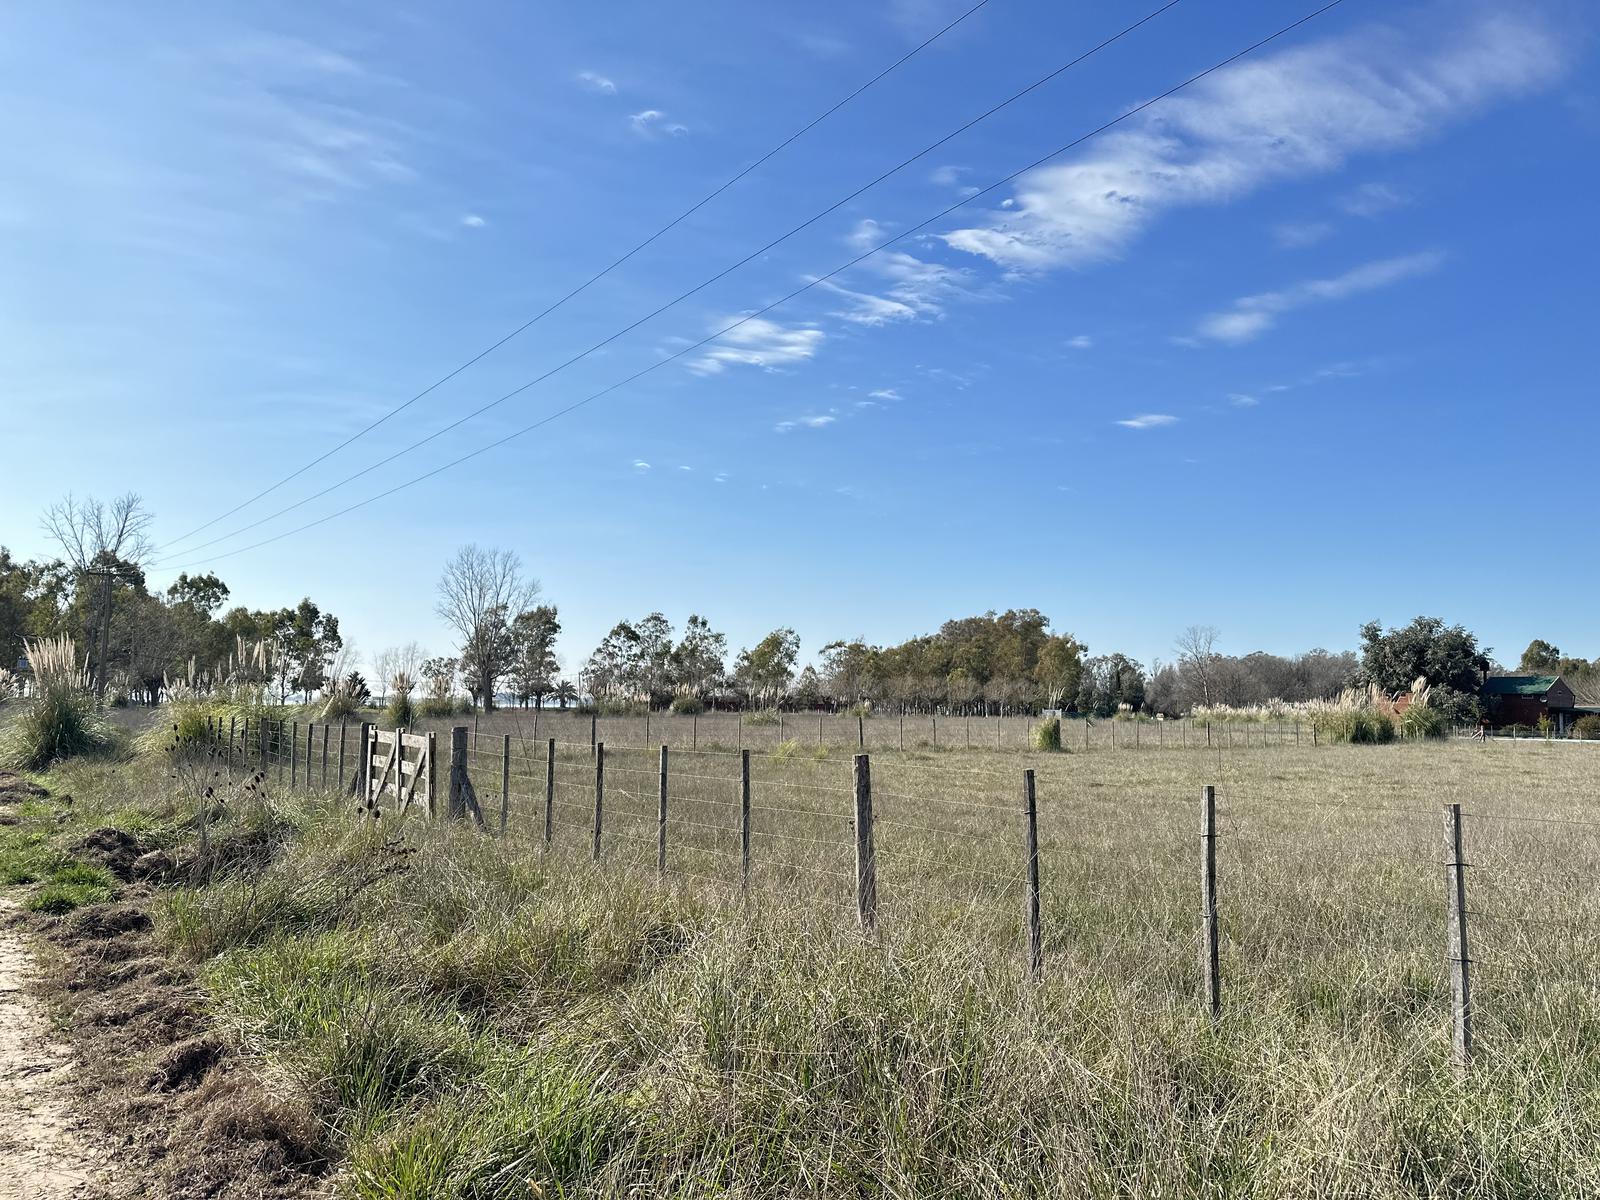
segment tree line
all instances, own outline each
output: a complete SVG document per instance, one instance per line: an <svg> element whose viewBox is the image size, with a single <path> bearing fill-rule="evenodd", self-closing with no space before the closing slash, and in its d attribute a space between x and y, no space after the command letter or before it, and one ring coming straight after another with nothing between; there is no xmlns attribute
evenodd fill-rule
<svg viewBox="0 0 1600 1200"><path fill-rule="evenodd" d="M1216 628L1192 625L1176 639L1173 659L1144 665L1121 651L1099 654L1031 607L948 620L936 632L882 647L858 638L828 642L801 668L801 638L784 626L730 655L728 639L703 615L690 613L680 631L660 611L617 623L571 673L564 671L555 645L562 629L557 606L540 601L540 587L513 552L467 545L448 560L437 584L437 614L455 634L450 654L429 655L416 643L383 649L369 659L370 681L362 675L336 617L308 597L278 610L229 605L230 589L216 574L180 575L165 591L151 592L145 578L150 517L135 494L107 503L66 499L47 510L43 525L62 552L54 558L21 562L0 547L0 668L18 661L25 639L67 633L85 648L98 685L113 698L155 703L179 684L204 687L226 678L261 684L280 703L337 689L355 706L399 694L449 709L463 690L473 705L491 709L503 696L524 705L593 703L606 708L776 708L1001 714L1049 710L1104 717L1125 713L1180 715L1198 708L1324 699L1353 684L1402 693L1420 676L1432 684L1432 703L1460 722L1477 718L1481 678L1497 666L1472 632L1429 616L1387 631L1376 621L1361 627L1359 651L1310 650L1293 656L1221 653ZM1582 693L1600 686L1600 662L1566 656L1545 640L1534 639L1517 664L1523 672L1565 675Z"/></svg>

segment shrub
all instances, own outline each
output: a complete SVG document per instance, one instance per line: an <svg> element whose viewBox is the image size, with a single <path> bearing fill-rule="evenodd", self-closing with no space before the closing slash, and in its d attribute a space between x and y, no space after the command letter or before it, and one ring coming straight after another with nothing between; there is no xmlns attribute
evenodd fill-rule
<svg viewBox="0 0 1600 1200"><path fill-rule="evenodd" d="M772 726L778 723L779 718L776 710L756 710L745 714L744 723L749 726Z"/></svg>
<svg viewBox="0 0 1600 1200"><path fill-rule="evenodd" d="M420 705L415 706L417 715L426 718L441 718L454 716L456 712L456 702L449 698L428 697L422 700Z"/></svg>
<svg viewBox="0 0 1600 1200"><path fill-rule="evenodd" d="M1443 712L1433 706L1431 702L1427 704L1414 704L1407 708L1400 719L1400 728L1403 735L1408 738L1441 738L1448 735L1451 723Z"/></svg>
<svg viewBox="0 0 1600 1200"><path fill-rule="evenodd" d="M27 658L34 672L34 691L22 704L0 740L0 766L16 770L39 770L56 761L109 748L113 741L113 729L99 700L93 694L84 668L77 663L74 642L65 636L26 643Z"/></svg>
<svg viewBox="0 0 1600 1200"><path fill-rule="evenodd" d="M1571 736L1581 739L1590 740L1600 740L1600 714L1588 714L1577 719L1570 727Z"/></svg>
<svg viewBox="0 0 1600 1200"><path fill-rule="evenodd" d="M1031 738L1034 749L1045 751L1060 751L1062 747L1061 721L1059 717L1051 717L1043 720L1033 727Z"/></svg>
<svg viewBox="0 0 1600 1200"><path fill-rule="evenodd" d="M670 706L670 711L677 714L690 715L703 713L705 709L703 701L698 696L679 696L674 698Z"/></svg>
<svg viewBox="0 0 1600 1200"><path fill-rule="evenodd" d="M407 693L397 692L391 698L390 702L381 715L381 723L388 728L411 728L415 723L418 715L416 707Z"/></svg>
<svg viewBox="0 0 1600 1200"><path fill-rule="evenodd" d="M773 759L781 761L790 759L799 752L802 743L797 739L791 738L784 741L777 746L772 755Z"/></svg>

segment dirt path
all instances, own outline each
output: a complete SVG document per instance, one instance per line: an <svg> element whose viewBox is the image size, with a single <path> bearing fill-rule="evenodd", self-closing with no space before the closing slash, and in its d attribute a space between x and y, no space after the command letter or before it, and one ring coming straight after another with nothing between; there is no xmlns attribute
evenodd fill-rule
<svg viewBox="0 0 1600 1200"><path fill-rule="evenodd" d="M26 990L33 962L16 920L17 904L0 897L0 1164L0 1200L66 1200L84 1195L102 1163L74 1111L67 1082L71 1068L68 1050L52 1035L45 1012Z"/></svg>

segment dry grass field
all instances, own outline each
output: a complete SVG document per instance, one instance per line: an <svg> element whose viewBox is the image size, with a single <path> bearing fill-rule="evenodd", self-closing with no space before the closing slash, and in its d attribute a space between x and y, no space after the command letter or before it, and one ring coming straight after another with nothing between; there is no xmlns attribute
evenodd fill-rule
<svg viewBox="0 0 1600 1200"><path fill-rule="evenodd" d="M751 755L751 890L740 893L739 756L716 748L670 751L667 875L657 876L659 750L607 744L601 863L592 862L594 763L585 740L558 747L552 843L543 844L545 744L514 738L505 838L412 813L357 825L348 799L278 788L234 795L227 819L278 847L274 854L163 894L156 927L172 953L198 965L214 1017L259 1075L327 1130L346 1193L361 1196L1365 1196L1577 1197L1600 1191L1600 1034L1595 987L1600 958L1600 747L1450 743L1051 754L931 749L871 755L881 924L867 937L855 921L850 751L798 747ZM62 767L82 818L138 825L146 839L175 839L194 802L163 762ZM1464 808L1477 1052L1464 1078L1451 1067L1443 807ZM1214 1027L1202 1001L1199 795L1215 785L1223 1015ZM1024 951L1021 770L1036 770L1043 902L1043 981L1029 982ZM502 751L481 735L469 768L492 833L499 820Z"/></svg>

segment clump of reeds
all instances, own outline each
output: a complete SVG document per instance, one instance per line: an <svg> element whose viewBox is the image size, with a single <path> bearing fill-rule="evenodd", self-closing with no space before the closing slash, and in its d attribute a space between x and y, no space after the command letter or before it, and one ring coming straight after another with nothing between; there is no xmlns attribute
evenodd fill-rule
<svg viewBox="0 0 1600 1200"><path fill-rule="evenodd" d="M391 699L383 714L383 723L390 728L403 729L410 728L415 724L418 714L411 695L415 689L415 682L407 672L399 671L391 681Z"/></svg>
<svg viewBox="0 0 1600 1200"><path fill-rule="evenodd" d="M113 729L93 691L86 666L78 661L75 645L70 637L62 636L25 642L25 654L34 679L32 690L0 737L0 765L17 770L39 770L56 761L105 749L113 742Z"/></svg>

